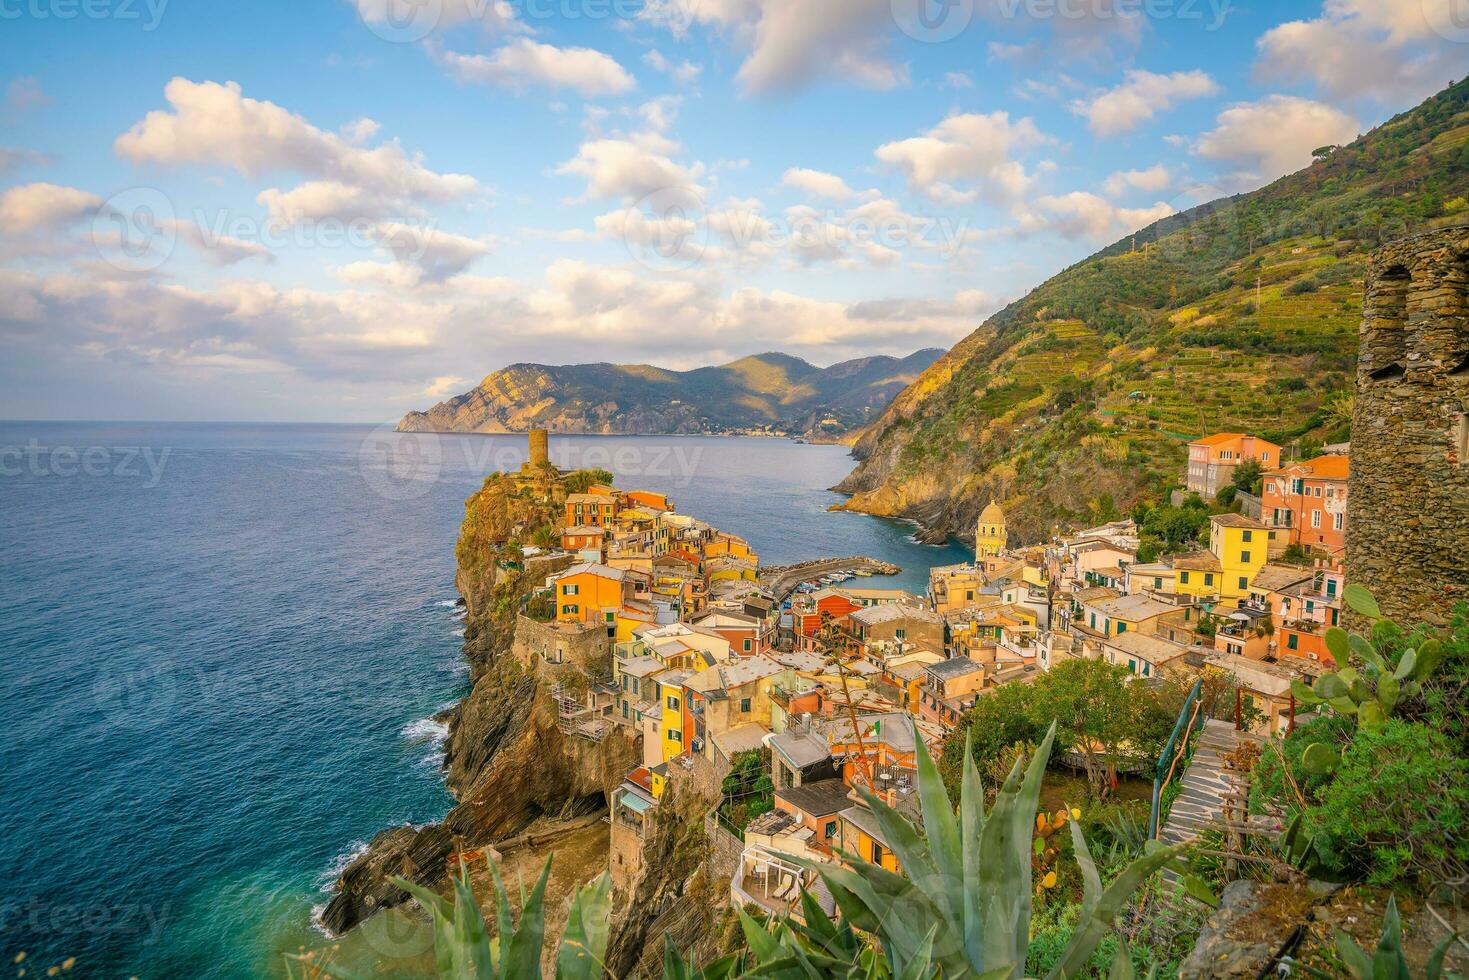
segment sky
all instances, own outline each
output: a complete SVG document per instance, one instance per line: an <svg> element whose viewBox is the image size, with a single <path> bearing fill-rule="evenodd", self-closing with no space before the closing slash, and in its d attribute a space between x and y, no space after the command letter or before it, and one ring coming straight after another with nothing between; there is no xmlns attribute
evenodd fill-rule
<svg viewBox="0 0 1469 980"><path fill-rule="evenodd" d="M1261 185L1310 163L1313 148L1346 142L1469 72L1469 5L1457 0L113 0L0 0L0 418L387 421L466 390L506 364L608 361L686 368L776 349L825 365L852 357L951 346L1003 306L1069 264L1178 209Z"/></svg>

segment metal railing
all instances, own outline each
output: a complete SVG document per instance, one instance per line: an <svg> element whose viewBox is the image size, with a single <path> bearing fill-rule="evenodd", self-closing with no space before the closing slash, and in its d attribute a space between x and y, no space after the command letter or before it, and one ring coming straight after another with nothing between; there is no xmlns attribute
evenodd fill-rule
<svg viewBox="0 0 1469 980"><path fill-rule="evenodd" d="M1193 685L1183 705L1174 729L1159 758L1152 793L1149 823L1149 838L1154 839L1158 838L1162 795L1173 775L1178 763L1186 749L1202 705L1202 678Z"/></svg>

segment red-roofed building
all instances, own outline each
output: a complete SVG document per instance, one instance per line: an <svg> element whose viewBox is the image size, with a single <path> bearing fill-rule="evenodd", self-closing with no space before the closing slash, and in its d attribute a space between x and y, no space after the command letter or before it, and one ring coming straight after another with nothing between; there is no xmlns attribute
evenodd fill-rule
<svg viewBox="0 0 1469 980"><path fill-rule="evenodd" d="M1232 482L1235 470L1241 464L1250 460L1257 461L1266 472L1282 461L1281 447L1255 436L1239 433L1220 433L1190 443L1186 486L1189 491L1196 492L1206 499L1212 499L1220 489Z"/></svg>
<svg viewBox="0 0 1469 980"><path fill-rule="evenodd" d="M1346 538L1349 457L1342 455L1328 455L1290 465L1265 474L1261 518L1266 526L1276 530L1275 544L1280 547L1297 544L1318 549L1332 555L1339 555L1344 551Z"/></svg>

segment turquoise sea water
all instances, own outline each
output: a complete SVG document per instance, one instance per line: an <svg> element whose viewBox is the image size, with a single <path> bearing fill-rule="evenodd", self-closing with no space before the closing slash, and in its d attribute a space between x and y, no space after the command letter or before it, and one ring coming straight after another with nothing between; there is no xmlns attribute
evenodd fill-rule
<svg viewBox="0 0 1469 980"><path fill-rule="evenodd" d="M435 821L451 805L436 767L440 733L427 718L462 695L465 676L452 603L453 548L464 501L490 469L512 468L524 460L523 437L396 437L368 426L112 424L0 422L0 550L0 673L6 694L0 865L8 887L0 905L4 960L26 949L35 975L66 956L78 956L78 976L203 977L280 976L282 950L324 943L309 920L333 871L377 830L394 823ZM898 584L921 591L929 565L965 560L963 549L918 546L902 524L824 510L841 497L826 490L852 466L843 449L755 439L554 437L553 456L562 465L599 465L617 472L619 485L663 490L685 511L749 538L767 564L862 552L904 565Z"/></svg>

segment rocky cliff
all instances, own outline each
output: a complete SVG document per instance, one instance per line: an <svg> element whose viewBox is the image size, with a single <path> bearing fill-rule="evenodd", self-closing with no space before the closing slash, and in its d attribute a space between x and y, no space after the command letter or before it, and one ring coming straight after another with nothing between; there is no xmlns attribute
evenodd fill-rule
<svg viewBox="0 0 1469 980"><path fill-rule="evenodd" d="M1055 524L1110 519L1182 480L1188 441L1210 431L1251 431L1301 451L1348 438L1365 261L1379 243L1422 228L1461 223L1469 212L1469 84L1461 82L1345 147L1323 148L1313 166L1252 193L1218 200L1156 223L1060 273L996 315L934 364L854 441L859 467L837 488L852 494L850 509L920 521L929 540L971 532L980 509L993 497L1004 503L1011 528L1024 543L1046 537Z"/></svg>
<svg viewBox="0 0 1469 980"><path fill-rule="evenodd" d="M399 424L400 431L503 432L542 428L565 433L628 434L717 433L734 430L761 429L815 439L838 439L875 418L896 394L912 382L943 352L925 349L903 358L869 357L820 368L798 358L773 353L749 357L724 365L680 372L644 365L595 364L563 366L517 364L490 374L474 389L422 412L408 413Z"/></svg>
<svg viewBox="0 0 1469 980"><path fill-rule="evenodd" d="M372 840L367 851L345 870L323 915L323 924L336 933L344 932L374 913L407 901L408 894L388 880L394 874L429 886L445 883L453 851L498 843L518 833L540 816L573 817L605 809L608 796L640 759L636 741L619 729L595 744L561 733L545 667L516 647L518 601L545 575L545 570L506 573L498 561L505 539L559 525L559 500L519 492L513 479L493 474L468 501L457 549L456 581L466 607L465 655L471 662L473 686L468 696L447 714L450 731L446 747L446 780L458 802L441 822L421 828L399 827L383 831Z"/></svg>

